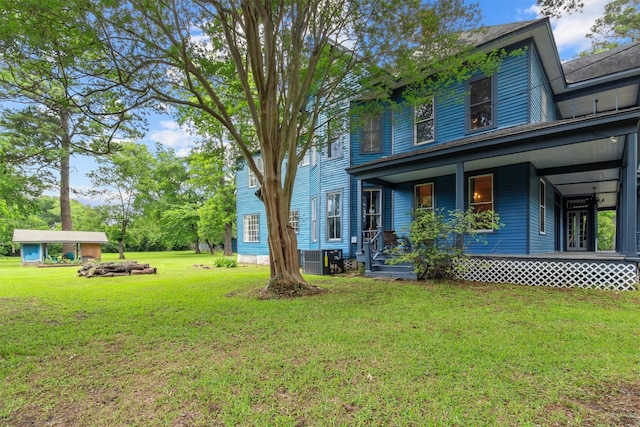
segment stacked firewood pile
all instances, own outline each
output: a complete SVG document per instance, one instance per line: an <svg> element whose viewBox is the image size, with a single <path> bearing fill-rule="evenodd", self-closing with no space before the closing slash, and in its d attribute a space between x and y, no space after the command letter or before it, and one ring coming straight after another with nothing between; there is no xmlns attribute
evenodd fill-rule
<svg viewBox="0 0 640 427"><path fill-rule="evenodd" d="M78 276L90 278L98 276L101 277L109 277L124 276L144 274L157 274L157 269L147 264L140 264L135 261L128 261L120 263L113 262L96 264L97 263L86 263L78 271Z"/></svg>

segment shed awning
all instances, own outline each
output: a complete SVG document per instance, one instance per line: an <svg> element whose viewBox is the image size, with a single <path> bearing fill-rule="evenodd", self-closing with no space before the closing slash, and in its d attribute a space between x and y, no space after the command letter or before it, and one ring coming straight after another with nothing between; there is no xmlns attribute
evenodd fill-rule
<svg viewBox="0 0 640 427"><path fill-rule="evenodd" d="M107 235L103 232L79 231L65 231L43 230L36 230L14 229L12 242L17 243L108 243Z"/></svg>

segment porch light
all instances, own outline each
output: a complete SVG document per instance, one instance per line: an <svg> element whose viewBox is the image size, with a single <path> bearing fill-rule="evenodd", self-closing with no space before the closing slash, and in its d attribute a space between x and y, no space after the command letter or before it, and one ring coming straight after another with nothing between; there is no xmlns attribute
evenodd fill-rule
<svg viewBox="0 0 640 427"><path fill-rule="evenodd" d="M612 143L617 143L618 141L618 140L617 136L613 135L615 136L610 136L609 138Z"/></svg>

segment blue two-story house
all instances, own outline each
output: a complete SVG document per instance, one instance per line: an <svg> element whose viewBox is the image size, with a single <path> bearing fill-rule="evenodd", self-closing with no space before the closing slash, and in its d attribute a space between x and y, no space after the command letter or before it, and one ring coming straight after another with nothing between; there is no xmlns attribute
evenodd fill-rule
<svg viewBox="0 0 640 427"><path fill-rule="evenodd" d="M521 52L505 58L498 71L490 75L479 74L418 106L402 102L403 86L395 88L396 105L375 116L369 115L339 140L340 150L326 149L298 171L292 218L299 228L299 250L341 248L345 257L365 261L366 244L383 230L394 230L397 235L407 231L411 218L410 212L417 207L451 210L493 210L499 214L503 227L498 230L483 230L486 244L470 246L469 252L474 255L460 276L464 279L542 285L624 289L636 288L638 280L638 126L640 122L640 43L564 63L559 58L549 22L545 19L491 27L475 45L486 52L502 49ZM266 247L246 240L244 234L259 210L259 201L250 199L249 173L245 170L238 175L238 252L241 261L249 257L267 255ZM597 211L616 210L616 233L615 252L597 252ZM376 275L374 267L367 273Z"/></svg>

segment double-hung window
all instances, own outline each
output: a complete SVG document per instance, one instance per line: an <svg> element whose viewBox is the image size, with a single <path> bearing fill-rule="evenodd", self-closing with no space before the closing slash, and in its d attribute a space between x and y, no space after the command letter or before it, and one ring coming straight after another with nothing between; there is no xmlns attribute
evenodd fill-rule
<svg viewBox="0 0 640 427"><path fill-rule="evenodd" d="M434 210L434 183L426 183L426 184L415 185L415 201L414 206L418 209L423 209Z"/></svg>
<svg viewBox="0 0 640 427"><path fill-rule="evenodd" d="M432 98L431 100L415 107L415 145L422 144L435 141L435 117L434 102Z"/></svg>
<svg viewBox="0 0 640 427"><path fill-rule="evenodd" d="M469 82L468 114L469 120L468 125L468 129L472 131L490 127L492 126L494 121L493 100L493 81L492 77L485 77Z"/></svg>
<svg viewBox="0 0 640 427"><path fill-rule="evenodd" d="M376 153L381 152L381 135L380 116L375 116L373 117L367 117L365 120L364 127L361 133L361 153Z"/></svg>
<svg viewBox="0 0 640 427"><path fill-rule="evenodd" d="M317 225L317 199L316 197L312 197L311 202L311 241L313 242L317 242L318 238Z"/></svg>
<svg viewBox="0 0 640 427"><path fill-rule="evenodd" d="M297 210L290 210L289 219L289 224L294 230L296 234L299 232L299 211Z"/></svg>
<svg viewBox="0 0 640 427"><path fill-rule="evenodd" d="M340 129L337 128L335 121L329 121L327 124L327 158L331 159L338 158L342 157L343 153L342 143L342 139L340 133Z"/></svg>
<svg viewBox="0 0 640 427"><path fill-rule="evenodd" d="M259 214L248 214L243 216L243 242L259 242Z"/></svg>
<svg viewBox="0 0 640 427"><path fill-rule="evenodd" d="M249 167L248 172L248 188L257 187L259 184L257 177ZM262 159L260 156L259 158L255 158L254 161L258 169L262 174L263 172L263 164Z"/></svg>
<svg viewBox="0 0 640 427"><path fill-rule="evenodd" d="M341 192L332 192L326 194L326 209L327 231L327 240L341 240L341 227L342 223L341 210Z"/></svg>

